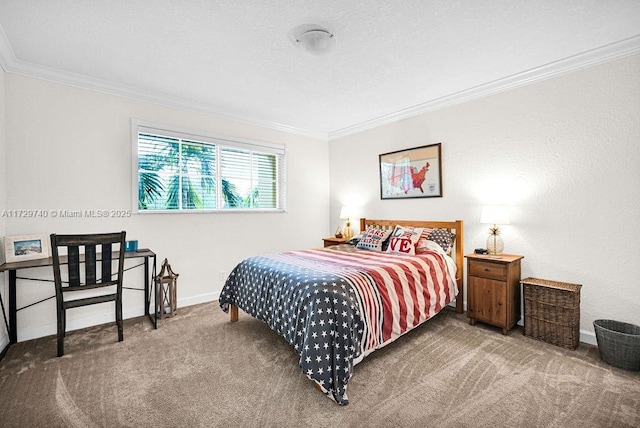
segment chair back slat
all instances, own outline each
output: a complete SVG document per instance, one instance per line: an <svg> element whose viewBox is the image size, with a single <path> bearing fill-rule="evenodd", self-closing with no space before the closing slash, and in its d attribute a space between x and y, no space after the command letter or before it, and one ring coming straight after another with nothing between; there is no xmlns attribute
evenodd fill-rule
<svg viewBox="0 0 640 428"><path fill-rule="evenodd" d="M72 287L76 287L80 286L80 265L79 246L68 246L68 264L69 286Z"/></svg>
<svg viewBox="0 0 640 428"><path fill-rule="evenodd" d="M87 284L96 283L96 245L85 245L85 280Z"/></svg>
<svg viewBox="0 0 640 428"><path fill-rule="evenodd" d="M124 255L124 244L120 247L122 233L114 233L112 234L77 235L58 235L52 234L52 256L54 263L54 275L56 270L60 276L61 267L66 264L69 285L62 287L62 281L57 279L61 284L61 292L90 288L95 288L96 284L118 283L118 278L114 276L119 274L121 266L117 266L118 270L114 273L113 262L119 260L113 258L115 249L117 257L121 251ZM67 263L60 263L59 248L66 247L67 255ZM84 263L84 279L81 275L81 267ZM100 249L101 253L96 252Z"/></svg>
<svg viewBox="0 0 640 428"><path fill-rule="evenodd" d="M112 246L109 242L109 244L102 244L102 271L101 277L103 283L111 281L111 277L112 273L111 274L112 258ZM124 247L120 251L124 252Z"/></svg>

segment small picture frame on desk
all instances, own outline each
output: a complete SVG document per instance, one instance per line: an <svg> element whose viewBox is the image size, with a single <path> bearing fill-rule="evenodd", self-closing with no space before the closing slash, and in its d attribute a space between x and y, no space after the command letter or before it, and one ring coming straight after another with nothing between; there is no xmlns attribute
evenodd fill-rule
<svg viewBox="0 0 640 428"><path fill-rule="evenodd" d="M29 235L6 236L4 239L4 246L5 262L8 263L48 258L51 254L50 249L50 239L48 235L44 234L33 234Z"/></svg>

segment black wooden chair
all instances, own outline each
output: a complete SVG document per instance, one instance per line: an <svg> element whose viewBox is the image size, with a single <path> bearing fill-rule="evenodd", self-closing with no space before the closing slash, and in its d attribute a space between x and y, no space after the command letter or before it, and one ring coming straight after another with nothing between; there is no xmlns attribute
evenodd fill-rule
<svg viewBox="0 0 640 428"><path fill-rule="evenodd" d="M50 235L57 306L57 355L61 357L64 353L64 340L66 329L66 313L67 309L107 302L115 301L115 317L118 330L118 340L123 341L122 302L122 287L124 260L126 231L115 233L90 234L76 235ZM72 295L78 290L103 289L96 291L94 296L73 299ZM65 264L68 269L68 281L62 281L61 268ZM62 247L67 247L67 256L60 255L58 250ZM85 264L84 275L81 275L80 265ZM80 247L84 247L84 254L81 254ZM101 249L101 253L96 251L97 246Z"/></svg>

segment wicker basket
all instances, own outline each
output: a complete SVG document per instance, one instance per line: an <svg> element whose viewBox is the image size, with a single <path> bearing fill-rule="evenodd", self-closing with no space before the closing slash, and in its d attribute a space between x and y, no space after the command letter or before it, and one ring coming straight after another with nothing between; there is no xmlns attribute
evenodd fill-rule
<svg viewBox="0 0 640 428"><path fill-rule="evenodd" d="M601 319L594 321L594 325L598 347L600 351L601 359L611 365L620 368L637 371L640 371L640 327L635 325L617 321Z"/></svg>
<svg viewBox="0 0 640 428"><path fill-rule="evenodd" d="M524 334L543 341L570 349L576 349L579 343L580 313L580 293L581 285L534 278L527 278L522 281L524 293Z"/></svg>

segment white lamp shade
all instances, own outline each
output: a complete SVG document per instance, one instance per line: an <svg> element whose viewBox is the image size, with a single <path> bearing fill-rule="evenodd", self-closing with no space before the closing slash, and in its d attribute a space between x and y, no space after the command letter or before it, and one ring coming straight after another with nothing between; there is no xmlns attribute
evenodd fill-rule
<svg viewBox="0 0 640 428"><path fill-rule="evenodd" d="M339 218L349 220L352 215L352 211L349 207L343 206L341 209L340 215Z"/></svg>
<svg viewBox="0 0 640 428"><path fill-rule="evenodd" d="M503 205L494 205L490 206L484 206L482 210L480 222L487 224L506 225L510 224L510 220L508 207Z"/></svg>

